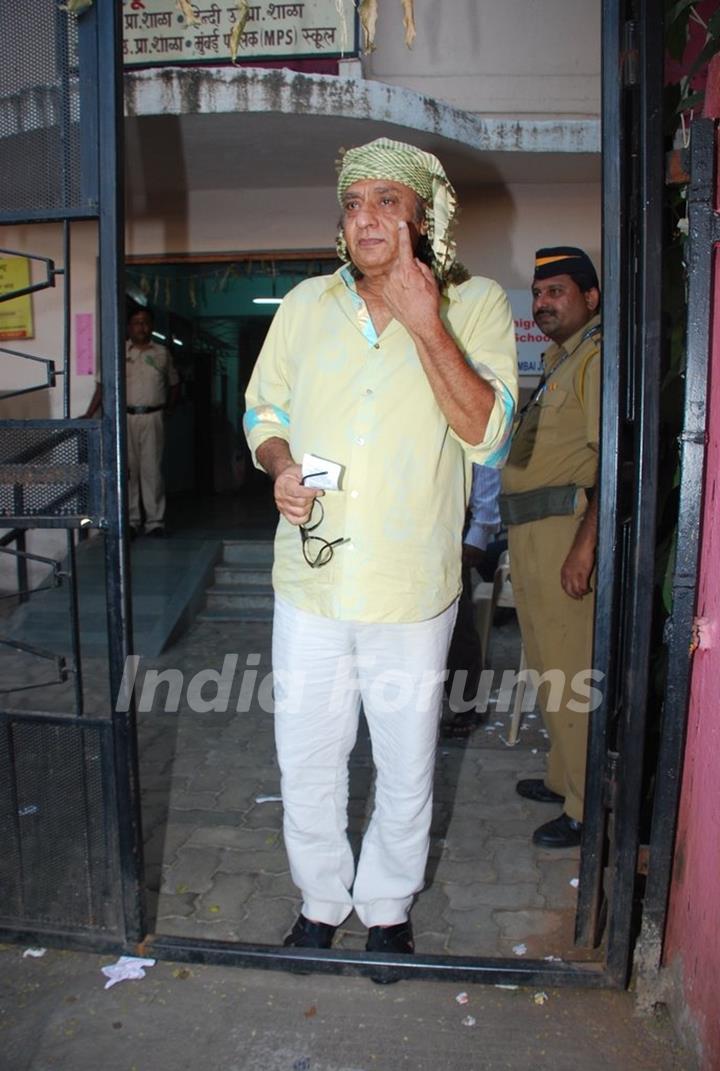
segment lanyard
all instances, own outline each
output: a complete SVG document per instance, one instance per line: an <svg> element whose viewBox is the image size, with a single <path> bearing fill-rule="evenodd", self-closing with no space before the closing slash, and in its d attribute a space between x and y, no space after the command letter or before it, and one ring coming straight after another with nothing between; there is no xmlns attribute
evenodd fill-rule
<svg viewBox="0 0 720 1071"><path fill-rule="evenodd" d="M564 351L550 371L544 373L528 401L518 415L513 435L517 433L525 416L532 407L537 404L547 388L548 383L551 378L559 369L577 350L585 341L600 330L600 324L595 324L584 332L577 344L571 351Z"/></svg>

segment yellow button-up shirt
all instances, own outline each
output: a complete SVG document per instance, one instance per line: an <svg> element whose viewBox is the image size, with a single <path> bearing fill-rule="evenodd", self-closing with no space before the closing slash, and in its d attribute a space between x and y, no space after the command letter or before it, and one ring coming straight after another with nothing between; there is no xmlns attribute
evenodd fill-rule
<svg viewBox="0 0 720 1071"><path fill-rule="evenodd" d="M463 442L450 428L435 399L409 333L394 319L379 336L346 268L332 275L306 280L287 295L276 314L253 373L246 396L245 430L252 452L271 437L285 438L298 464L307 452L342 465L340 490L326 492L322 500L325 520L313 533L330 541L343 538L328 565L312 569L303 558L299 529L281 517L276 534L273 582L276 592L300 609L339 620L402 622L426 620L445 610L460 593L461 535L470 481L470 461L500 467L506 458L517 395L516 355L512 314L504 291L493 281L477 277L449 289L441 304L442 321L472 366L494 387L496 398L484 440L476 446Z"/></svg>

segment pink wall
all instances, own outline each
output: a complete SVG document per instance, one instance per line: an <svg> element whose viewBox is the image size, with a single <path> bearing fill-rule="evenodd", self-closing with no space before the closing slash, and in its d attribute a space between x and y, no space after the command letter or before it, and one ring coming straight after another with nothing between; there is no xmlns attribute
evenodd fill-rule
<svg viewBox="0 0 720 1071"><path fill-rule="evenodd" d="M693 658L687 740L665 952L665 964L680 975L687 1015L701 1048L703 1071L716 1071L720 1066L720 263L716 253L714 324L709 391L708 443L697 613L701 619L701 643Z"/></svg>

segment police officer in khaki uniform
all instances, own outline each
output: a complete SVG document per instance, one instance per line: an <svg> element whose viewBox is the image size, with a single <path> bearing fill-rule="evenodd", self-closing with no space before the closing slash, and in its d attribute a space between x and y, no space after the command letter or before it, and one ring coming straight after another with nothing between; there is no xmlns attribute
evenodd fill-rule
<svg viewBox="0 0 720 1071"><path fill-rule="evenodd" d="M564 848L580 844L582 829L591 668L594 600L591 584L597 537L597 493L600 381L600 293L596 270L584 251L570 246L537 250L532 290L534 320L554 344L543 355L544 372L538 387L518 419L509 458L502 474L501 516L508 529L513 590L529 669L549 676L549 683L541 686L538 695L551 745L545 779L524 779L516 785L520 795L533 801L563 804L563 814L537 828L532 841L545 848Z"/></svg>
<svg viewBox="0 0 720 1071"><path fill-rule="evenodd" d="M126 343L126 396L129 520L131 538L140 532L141 524L141 497L145 518L145 533L155 538L164 536L165 496L162 463L164 440L164 411L174 408L179 392L179 378L168 348L153 341L153 317L150 309L142 308L133 312L128 319L128 337ZM91 417L101 404L101 390L99 382L85 416Z"/></svg>

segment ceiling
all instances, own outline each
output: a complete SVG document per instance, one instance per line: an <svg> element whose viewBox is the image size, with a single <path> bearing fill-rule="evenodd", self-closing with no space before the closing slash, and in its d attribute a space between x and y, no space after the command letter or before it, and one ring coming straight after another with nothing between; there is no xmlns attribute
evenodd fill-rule
<svg viewBox="0 0 720 1071"><path fill-rule="evenodd" d="M229 188L283 188L333 185L338 148L361 144L381 135L409 141L440 156L453 184L459 189L489 184L600 182L601 172L600 154L505 151L483 151L444 137L380 121L311 115L245 113L241 114L144 116L127 118L125 123L127 174L130 195L140 195L143 187L157 192L177 193L179 188L202 190Z"/></svg>

